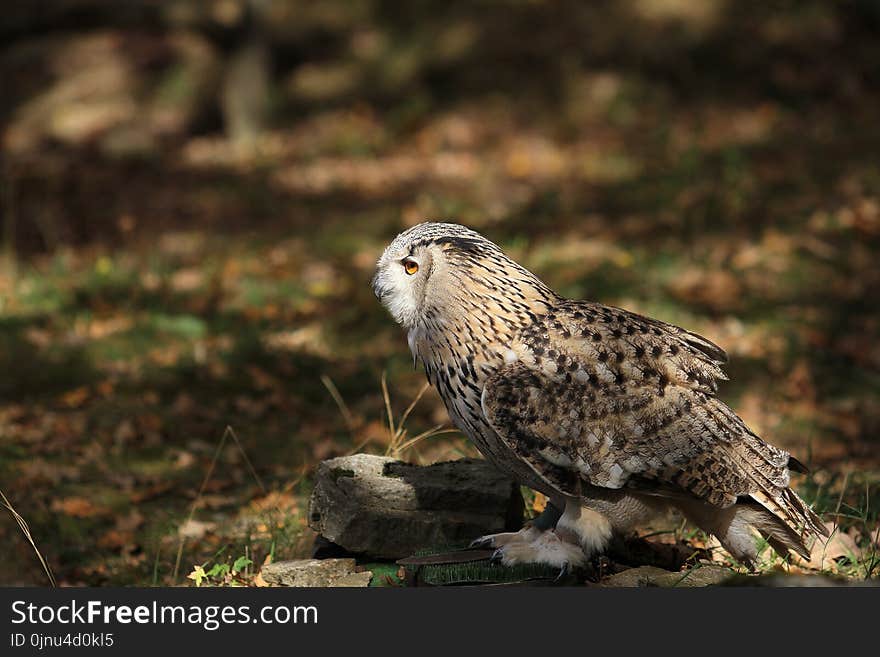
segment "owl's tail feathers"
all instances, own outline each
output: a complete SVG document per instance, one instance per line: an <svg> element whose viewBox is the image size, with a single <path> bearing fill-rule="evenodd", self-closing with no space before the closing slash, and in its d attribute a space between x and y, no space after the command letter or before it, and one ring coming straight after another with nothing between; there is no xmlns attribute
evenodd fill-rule
<svg viewBox="0 0 880 657"><path fill-rule="evenodd" d="M805 543L808 538L829 537L830 533L818 515L790 488L783 488L778 495L772 496L762 491L754 493L744 502L737 502L737 507L743 504L744 512L752 518L751 523L776 551L784 558L790 550L809 561L810 551Z"/></svg>
<svg viewBox="0 0 880 657"><path fill-rule="evenodd" d="M828 536L829 532L820 519L791 489L785 488L775 497L762 492L739 498L735 504L723 510L695 499L680 505L680 509L690 521L717 537L722 545L734 558L752 568L758 553L753 533L758 532L777 553L784 557L793 552L806 559L811 558L807 540L812 537Z"/></svg>

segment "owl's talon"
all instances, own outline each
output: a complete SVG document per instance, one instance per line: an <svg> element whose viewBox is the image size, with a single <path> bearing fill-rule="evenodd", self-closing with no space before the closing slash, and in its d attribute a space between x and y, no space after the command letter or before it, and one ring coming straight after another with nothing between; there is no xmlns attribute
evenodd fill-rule
<svg viewBox="0 0 880 657"><path fill-rule="evenodd" d="M566 561L562 565L558 574L554 580L554 582L558 582L570 574L572 570L570 562Z"/></svg>
<svg viewBox="0 0 880 657"><path fill-rule="evenodd" d="M494 537L491 535L480 537L471 541L468 547L471 548L489 548L494 547Z"/></svg>
<svg viewBox="0 0 880 657"><path fill-rule="evenodd" d="M493 553L489 560L490 564L494 565L498 565L503 563L503 548L497 548Z"/></svg>

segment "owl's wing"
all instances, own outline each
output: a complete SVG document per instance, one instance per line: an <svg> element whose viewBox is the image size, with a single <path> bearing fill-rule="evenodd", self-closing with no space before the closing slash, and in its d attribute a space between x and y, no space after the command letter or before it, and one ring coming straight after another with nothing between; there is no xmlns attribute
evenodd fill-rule
<svg viewBox="0 0 880 657"><path fill-rule="evenodd" d="M488 377L482 393L482 412L503 443L553 489L574 497L588 496L587 487L637 489L644 494L695 498L722 509L749 499L765 508L793 532L790 544L802 553L806 550L797 534L805 525L818 534L828 534L820 520L789 487L789 469L805 470L790 454L767 443L753 433L730 408L714 396L716 380L724 376L719 366L726 358L724 352L710 341L683 329L619 309L585 302L563 302L541 322L523 331L520 357Z"/></svg>
<svg viewBox="0 0 880 657"><path fill-rule="evenodd" d="M727 357L715 344L684 329L619 309L588 302L563 301L542 321L523 331L521 338L526 346L519 360L496 371L485 383L482 395L482 412L505 445L554 489L577 498L586 486L616 489L629 488L653 495L696 498L718 507L728 507L748 496L791 528L809 526L815 533L828 534L820 520L789 487L789 469L804 470L787 452L768 444L752 432L734 412L714 396L717 379L725 378L719 366Z"/></svg>
<svg viewBox="0 0 880 657"><path fill-rule="evenodd" d="M527 347L520 360L497 371L486 381L482 398L483 413L503 442L552 486L572 496L584 484L608 488L639 487L652 492L685 492L721 507L730 506L740 496L761 490L776 492L788 485L789 454L768 444L752 433L735 413L714 397L717 379L726 378L719 366L727 357L716 344L684 329L620 309L589 302L563 301L542 321L525 330L521 338Z"/></svg>
<svg viewBox="0 0 880 657"><path fill-rule="evenodd" d="M683 491L721 507L730 506L740 496L764 488L775 490L788 486L788 453L767 444L748 430L740 418L717 399L698 389L668 385L660 396L655 385L624 384L601 387L592 383L592 377L579 377L569 370L552 372L520 362L503 367L486 382L482 397L483 413L504 444L556 490L577 497L583 484L614 489L629 487L664 495Z"/></svg>

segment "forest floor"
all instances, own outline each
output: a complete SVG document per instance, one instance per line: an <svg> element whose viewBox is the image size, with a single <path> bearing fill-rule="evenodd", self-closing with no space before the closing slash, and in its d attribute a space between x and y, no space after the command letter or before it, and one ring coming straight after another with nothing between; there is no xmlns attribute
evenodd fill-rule
<svg viewBox="0 0 880 657"><path fill-rule="evenodd" d="M395 101L322 97L244 150L216 131L179 135L146 154L122 155L79 144L42 146L3 160L3 214L18 218L18 245L5 251L0 284L0 488L24 519L59 583L70 585L184 585L195 568L237 563L246 584L265 560L307 557L314 537L306 522L311 470L319 460L360 450L426 463L477 453L461 435L446 432L400 450L405 440L449 421L438 396L428 389L405 419L406 435L389 431L388 409L397 423L423 386L424 374L413 369L405 337L375 299L368 284L381 249L401 229L428 218L457 220L481 231L563 295L613 304L680 325L706 336L728 350L730 379L719 393L759 435L794 454L812 470L793 484L832 523L839 540L809 568L861 578L878 576L880 485L880 157L880 94L858 78L845 54L814 61L810 39L830 39L825 20L806 14L757 37L751 23L666 43L648 63L607 55L589 66L561 63L545 88L518 88L517 63L498 58L492 87L442 74ZM0 519L1 584L43 585L47 577L15 521ZM707 539L677 524L661 532L712 549ZM30 128L21 111L7 118L7 137ZM737 45L744 33L755 39L753 54ZM761 568L787 568L767 552ZM460 68L482 60L477 49Z"/></svg>

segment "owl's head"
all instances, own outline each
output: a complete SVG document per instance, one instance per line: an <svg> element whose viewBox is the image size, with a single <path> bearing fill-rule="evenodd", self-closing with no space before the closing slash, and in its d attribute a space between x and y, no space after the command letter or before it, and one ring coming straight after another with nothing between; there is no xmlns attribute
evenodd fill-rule
<svg viewBox="0 0 880 657"><path fill-rule="evenodd" d="M462 291L462 282L457 274L461 274L461 268L456 266L456 262L466 253L493 251L500 253L498 247L474 231L458 224L427 222L415 226L399 234L387 247L378 261L375 275L372 280L373 291L399 324L409 329L427 317L430 308L447 308L457 293Z"/></svg>

